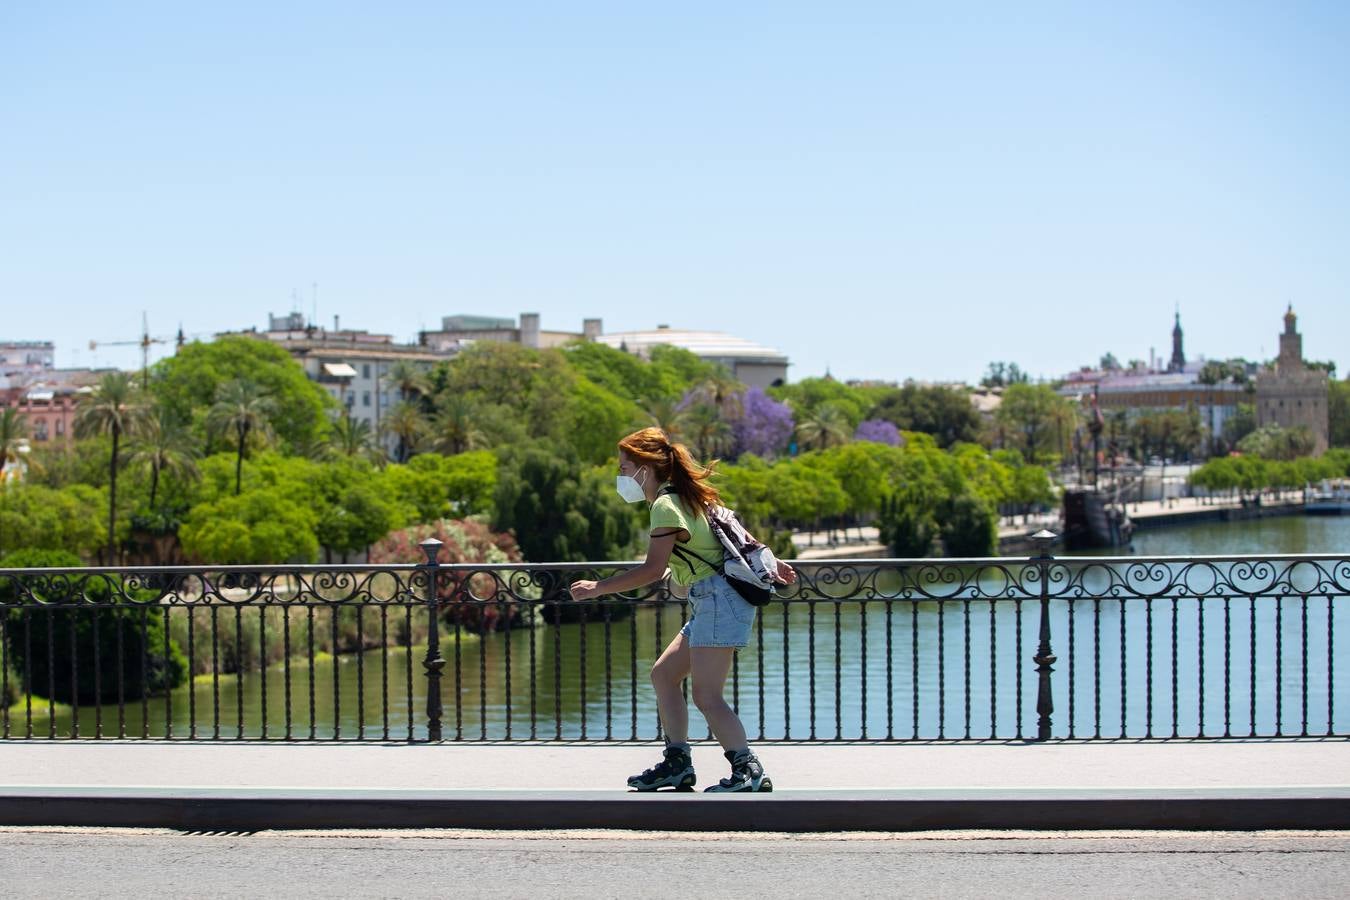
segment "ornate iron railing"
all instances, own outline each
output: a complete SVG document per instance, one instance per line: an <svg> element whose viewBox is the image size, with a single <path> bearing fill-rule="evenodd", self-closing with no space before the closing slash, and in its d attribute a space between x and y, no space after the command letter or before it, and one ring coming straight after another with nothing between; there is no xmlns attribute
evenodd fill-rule
<svg viewBox="0 0 1350 900"><path fill-rule="evenodd" d="M576 578L600 576L623 565L563 564L437 565L432 541L424 565L0 570L0 738L117 738L358 741L515 740L618 741L661 736L646 670L689 615L688 606L657 587L605 602L573 603L566 586ZM1350 624L1350 558L1321 556L1106 558L1052 558L1046 543L1032 559L866 560L797 563L800 579L758 615L750 644L736 659L726 692L754 739L866 741L1350 736L1350 663L1342 636Z"/></svg>

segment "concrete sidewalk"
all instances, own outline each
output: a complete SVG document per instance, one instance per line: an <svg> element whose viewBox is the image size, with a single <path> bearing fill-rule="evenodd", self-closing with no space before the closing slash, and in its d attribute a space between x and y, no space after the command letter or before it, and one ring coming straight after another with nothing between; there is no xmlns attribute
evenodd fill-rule
<svg viewBox="0 0 1350 900"><path fill-rule="evenodd" d="M910 830L916 828L1350 828L1350 741L1320 741L764 745L758 750L777 787L773 795L627 794L624 779L659 759L655 744L495 744L387 745L29 741L0 743L0 824L149 825L202 829L304 827L571 827L734 830ZM715 745L699 744L693 752L702 787L725 775L726 765Z"/></svg>

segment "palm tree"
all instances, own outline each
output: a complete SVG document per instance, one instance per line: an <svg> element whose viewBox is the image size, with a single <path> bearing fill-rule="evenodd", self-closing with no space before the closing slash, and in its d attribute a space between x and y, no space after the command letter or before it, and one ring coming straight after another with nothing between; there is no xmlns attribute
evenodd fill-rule
<svg viewBox="0 0 1350 900"><path fill-rule="evenodd" d="M26 419L15 408L5 408L0 414L0 469L11 461L17 463L22 459L22 449L29 437L29 427Z"/></svg>
<svg viewBox="0 0 1350 900"><path fill-rule="evenodd" d="M426 426L419 407L415 402L401 401L384 418L381 427L386 433L393 434L398 440L396 456L398 462L403 463L411 456L419 441L426 432Z"/></svg>
<svg viewBox="0 0 1350 900"><path fill-rule="evenodd" d="M5 408L0 414L0 497L4 496L5 481L3 477L3 467L12 461L17 465L23 460L24 452L29 434L27 420L12 408ZM0 534L0 553L3 553L3 534Z"/></svg>
<svg viewBox="0 0 1350 900"><path fill-rule="evenodd" d="M381 466L386 460L385 452L376 443L374 430L369 421L362 419L355 419L345 412L330 427L330 437L338 455L349 459L362 458Z"/></svg>
<svg viewBox="0 0 1350 900"><path fill-rule="evenodd" d="M108 551L110 564L115 564L116 556L115 528L116 516L116 497L119 444L123 435L135 436L146 418L146 409L130 376L121 372L113 372L105 375L89 397L80 403L75 423L76 435L81 438L105 434L111 435L111 449L109 463L110 485L109 502Z"/></svg>
<svg viewBox="0 0 1350 900"><path fill-rule="evenodd" d="M383 377L383 381L397 390L401 401L410 401L418 399L428 394L429 389L424 368L409 360L397 360L388 368Z"/></svg>
<svg viewBox="0 0 1350 900"><path fill-rule="evenodd" d="M646 424L662 429L670 439L674 440L679 438L682 432L681 427L682 412L676 402L668 399L659 398L649 399L641 404Z"/></svg>
<svg viewBox="0 0 1350 900"><path fill-rule="evenodd" d="M242 464L249 435L253 432L268 438L271 430L270 417L276 414L276 404L256 384L245 379L236 379L218 387L216 395L216 401L208 412L206 420L207 427L210 432L233 437L237 443L236 484L236 495L240 494L241 486Z"/></svg>
<svg viewBox="0 0 1350 900"><path fill-rule="evenodd" d="M682 412L679 419L680 429L694 447L695 453L700 459L706 460L723 455L729 451L735 438L730 425L722 419L718 407L709 402L695 404Z"/></svg>
<svg viewBox="0 0 1350 900"><path fill-rule="evenodd" d="M732 417L739 413L743 396L746 389L744 384L732 376L724 369L718 368L696 385L688 397L696 402L705 402L713 405L725 416Z"/></svg>
<svg viewBox="0 0 1350 900"><path fill-rule="evenodd" d="M820 403L806 414L797 425L797 434L802 446L809 449L826 449L846 443L849 436L849 424L846 416L838 407L830 403Z"/></svg>
<svg viewBox="0 0 1350 900"><path fill-rule="evenodd" d="M484 446L487 440L485 435L475 424L473 403L457 395L444 401L433 424L432 435L433 446L437 451L450 455L454 455Z"/></svg>
<svg viewBox="0 0 1350 900"><path fill-rule="evenodd" d="M194 460L200 454L192 444L189 432L179 420L162 408L156 408L145 420L139 440L132 448L127 462L149 470L151 477L149 507L154 510L161 473L187 480L194 480L200 476Z"/></svg>

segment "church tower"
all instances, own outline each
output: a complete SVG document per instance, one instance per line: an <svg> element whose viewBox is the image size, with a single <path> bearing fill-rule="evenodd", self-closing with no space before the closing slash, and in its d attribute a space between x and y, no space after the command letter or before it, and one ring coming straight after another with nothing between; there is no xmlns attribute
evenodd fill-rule
<svg viewBox="0 0 1350 900"><path fill-rule="evenodd" d="M1167 371L1171 373L1178 373L1184 371L1186 361L1183 349L1183 332L1181 327L1178 308L1176 314L1174 328L1172 334L1172 354Z"/></svg>

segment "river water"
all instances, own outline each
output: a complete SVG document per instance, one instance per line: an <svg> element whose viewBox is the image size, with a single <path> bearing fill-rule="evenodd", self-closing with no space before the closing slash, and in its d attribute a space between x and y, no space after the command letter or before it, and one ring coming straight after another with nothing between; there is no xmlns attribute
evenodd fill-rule
<svg viewBox="0 0 1350 900"><path fill-rule="evenodd" d="M1054 737L1321 734L1350 732L1350 603L1314 593L1308 596L1238 596L1231 599L1056 599L1050 603ZM753 644L741 652L728 690L753 739L976 739L1036 735L1038 601L898 600L773 604L763 609ZM443 736L464 739L654 739L659 725L646 671L681 623L681 609L645 603L631 617L605 619L602 605L589 625L539 626L485 637L449 632L443 644ZM166 735L209 737L271 738L401 740L426 737L424 647L394 648L314 661L296 660L237 677L201 678L164 698L79 711L80 736ZM1350 517L1288 517L1228 523L1219 522L1139 531L1132 548L1117 551L1124 567L1132 556L1313 553L1344 556L1350 545ZM8 713L9 735L69 736L71 711L58 707L53 719L42 702L29 711L22 702ZM691 710L691 734L707 734L697 710Z"/></svg>

